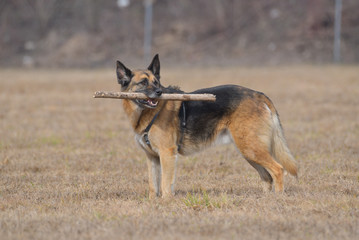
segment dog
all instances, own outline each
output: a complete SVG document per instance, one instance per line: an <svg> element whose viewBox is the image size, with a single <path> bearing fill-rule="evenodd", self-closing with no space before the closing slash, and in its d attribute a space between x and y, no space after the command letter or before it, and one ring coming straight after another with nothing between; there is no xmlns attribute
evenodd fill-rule
<svg viewBox="0 0 359 240"><path fill-rule="evenodd" d="M193 92L198 94L205 93L213 94L217 97L215 102L201 101L172 101L157 99L164 93L184 93L177 87L164 87L160 81L160 63L158 54L155 55L148 68L143 70L131 70L118 60L116 66L117 79L123 92L137 92L144 93L148 98L143 100L137 99L123 99L123 108L135 133L135 138L147 156L147 160L149 180L149 199L161 196L165 199L174 195L174 190L177 156L192 154L220 142L224 143L233 142L248 163L256 169L264 183L266 191L271 191L274 184L275 192L283 192L283 176L284 170L297 177L298 165L287 146L277 111L272 102L265 94L238 85L225 85L197 90Z"/></svg>

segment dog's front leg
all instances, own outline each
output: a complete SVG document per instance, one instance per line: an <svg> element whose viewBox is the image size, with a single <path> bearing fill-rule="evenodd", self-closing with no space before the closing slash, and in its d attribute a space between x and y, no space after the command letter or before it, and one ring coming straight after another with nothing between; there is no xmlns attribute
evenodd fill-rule
<svg viewBox="0 0 359 240"><path fill-rule="evenodd" d="M176 168L177 152L175 147L172 148L160 150L160 156L161 170L162 168L161 175L161 183L162 197L165 198L171 197L174 193L174 189L175 179Z"/></svg>
<svg viewBox="0 0 359 240"><path fill-rule="evenodd" d="M159 157L151 155L147 153L146 152L147 157L147 161L149 180L149 197L150 199L154 199L155 197L160 195L161 172L160 160Z"/></svg>

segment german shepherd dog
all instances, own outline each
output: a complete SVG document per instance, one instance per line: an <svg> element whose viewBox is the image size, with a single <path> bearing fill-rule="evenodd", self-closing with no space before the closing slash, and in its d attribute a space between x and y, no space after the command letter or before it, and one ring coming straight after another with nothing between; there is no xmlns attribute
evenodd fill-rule
<svg viewBox="0 0 359 240"><path fill-rule="evenodd" d="M233 85L223 85L215 87L196 90L192 93L208 93L216 95L216 102L200 101L172 101L156 99L163 93L183 93L176 87L164 87L160 81L160 61L157 53L147 69L133 71L117 60L117 78L123 92L137 92L144 93L149 98L144 100L137 100L123 99L124 110L128 117L136 136L137 141L148 157L149 191L149 197L153 198L160 195L164 198L174 195L174 189L177 155L188 155L220 142L224 143L233 142L243 156L257 171L265 184L265 189L271 191L273 182L276 192L283 192L283 176L284 170L297 177L298 167L297 163L288 149L279 118L278 114L271 100L264 94L244 87Z"/></svg>

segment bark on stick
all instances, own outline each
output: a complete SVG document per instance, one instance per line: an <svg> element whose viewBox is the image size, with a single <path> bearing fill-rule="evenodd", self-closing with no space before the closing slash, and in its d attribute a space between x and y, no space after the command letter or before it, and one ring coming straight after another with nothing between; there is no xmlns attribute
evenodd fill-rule
<svg viewBox="0 0 359 240"><path fill-rule="evenodd" d="M180 101L214 101L216 100L216 96L212 94L186 94L188 93L180 94L167 94L163 93L160 97L156 98L156 99ZM96 98L104 98L125 99L148 99L148 98L145 94L141 93L129 92L114 92L100 91L96 91L93 97Z"/></svg>

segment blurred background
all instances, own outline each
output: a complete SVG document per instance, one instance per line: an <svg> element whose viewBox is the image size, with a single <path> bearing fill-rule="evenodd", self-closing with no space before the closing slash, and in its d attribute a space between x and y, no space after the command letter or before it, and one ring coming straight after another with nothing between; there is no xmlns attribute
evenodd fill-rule
<svg viewBox="0 0 359 240"><path fill-rule="evenodd" d="M195 1L187 0L176 1L170 0L155 0L151 1L131 0L0 0L0 67L66 67L112 67L116 59L138 66L155 53L159 53L162 63L179 66L194 65L240 65L325 64L334 62L334 49L335 8L336 0L257 0L253 1L243 0L199 0ZM359 62L359 0L343 0L339 17L339 48L340 52L336 60L341 63L352 64Z"/></svg>

